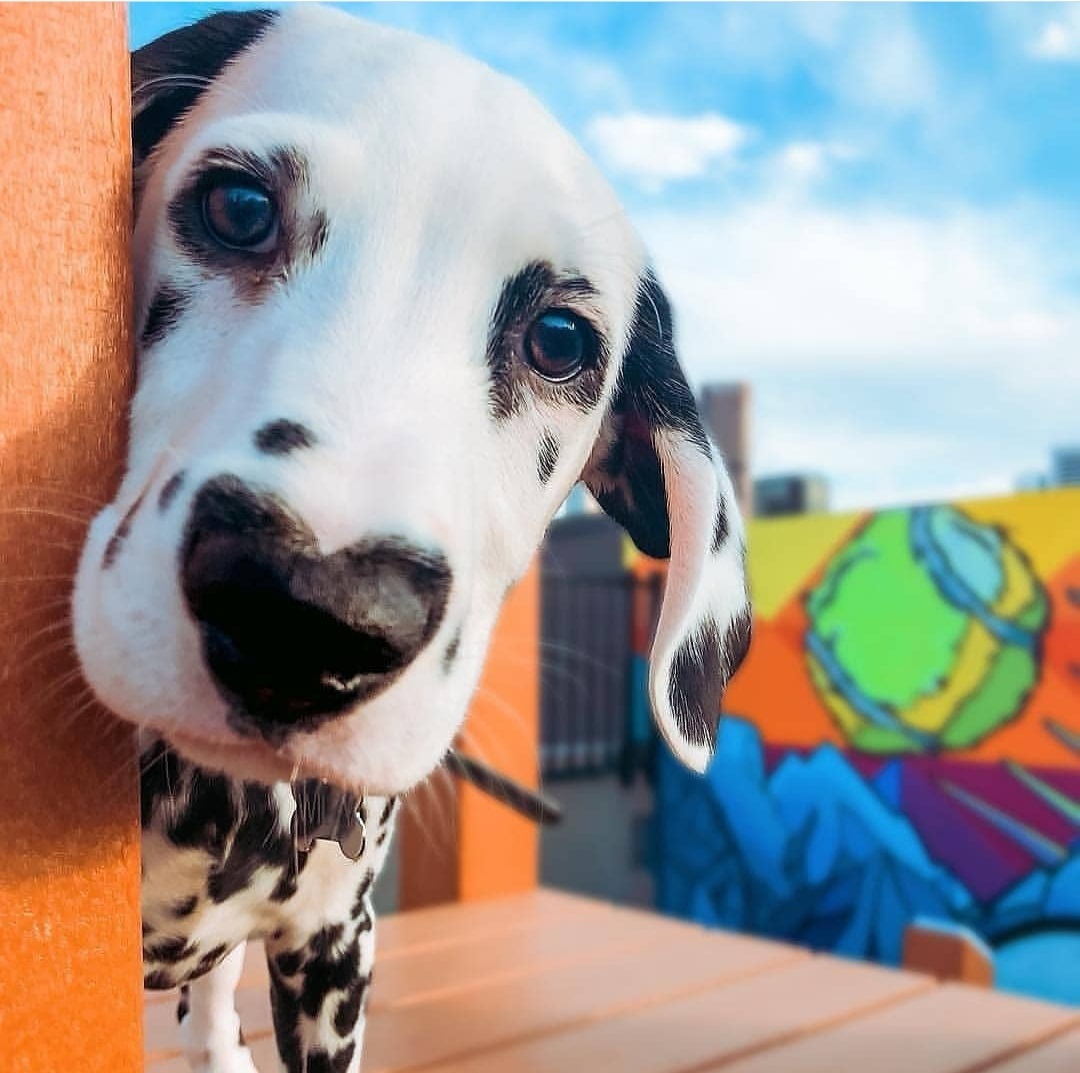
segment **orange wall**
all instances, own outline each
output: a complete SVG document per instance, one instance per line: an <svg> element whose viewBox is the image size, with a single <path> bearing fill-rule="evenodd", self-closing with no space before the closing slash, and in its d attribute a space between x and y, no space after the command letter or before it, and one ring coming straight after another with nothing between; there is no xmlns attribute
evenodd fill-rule
<svg viewBox="0 0 1080 1073"><path fill-rule="evenodd" d="M533 824L472 787L440 774L409 796L402 826L402 873L399 901L403 910L452 900L473 901L535 888L538 874L539 833ZM483 675L460 742L462 749L524 785L537 785L539 725L539 641L540 578L537 564L511 592L499 620Z"/></svg>
<svg viewBox="0 0 1080 1073"><path fill-rule="evenodd" d="M65 617L71 575L92 504L105 502L112 490L128 385L129 102L126 9L123 5L1 4L0 9L0 307L0 711L0 1067L7 1073L133 1073L141 1068L141 975L137 783L131 739L89 702L74 661Z"/></svg>

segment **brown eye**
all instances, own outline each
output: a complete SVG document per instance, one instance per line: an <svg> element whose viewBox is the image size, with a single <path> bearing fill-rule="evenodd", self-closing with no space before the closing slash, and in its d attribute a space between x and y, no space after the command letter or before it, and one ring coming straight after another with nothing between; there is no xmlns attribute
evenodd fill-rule
<svg viewBox="0 0 1080 1073"><path fill-rule="evenodd" d="M579 374L595 357L595 335L587 322L568 310L552 309L542 314L530 327L525 338L526 361L545 379L555 382L567 381Z"/></svg>
<svg viewBox="0 0 1080 1073"><path fill-rule="evenodd" d="M202 199L202 210L205 227L212 239L226 248L256 252L266 252L273 248L277 237L278 223L277 206L269 193L254 181L239 176L219 179L205 189Z"/></svg>

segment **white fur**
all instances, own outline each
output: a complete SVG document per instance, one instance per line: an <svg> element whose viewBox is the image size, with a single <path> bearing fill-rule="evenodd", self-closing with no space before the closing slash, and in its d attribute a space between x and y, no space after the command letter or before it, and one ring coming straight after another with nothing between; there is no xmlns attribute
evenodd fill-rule
<svg viewBox="0 0 1080 1073"><path fill-rule="evenodd" d="M164 140L149 169L135 226L136 322L141 323L160 280L189 280L195 298L178 325L140 364L127 471L115 500L90 530L75 594L76 643L89 681L106 704L128 720L154 727L200 762L269 779L309 773L366 791L399 792L426 776L443 755L464 715L506 587L525 571L552 513L577 478L600 425L603 406L585 416L569 407L540 409L497 425L488 412L485 343L492 308L505 279L535 259L587 276L598 289L597 305L612 339L620 342L628 329L645 254L612 193L572 140L521 86L433 42L305 5L290 9L200 100L187 120ZM187 505L199 484L225 471L281 496L312 527L326 553L374 533L402 533L442 548L454 571L454 587L441 632L395 685L348 716L271 749L239 737L225 725L225 706L203 666L197 631L183 603L175 563ZM297 146L311 162L311 188L329 217L329 240L320 258L254 305L238 301L227 278L205 278L172 246L164 208L200 151L223 144L245 147ZM316 428L319 444L287 461L259 456L250 444L255 428L280 415ZM540 422L558 435L563 447L555 474L542 490L534 474ZM122 514L145 495L115 569L101 572L100 558ZM163 484L180 468L188 474L178 500L164 517L152 507ZM446 679L438 657L459 622L464 626L459 659Z"/></svg>

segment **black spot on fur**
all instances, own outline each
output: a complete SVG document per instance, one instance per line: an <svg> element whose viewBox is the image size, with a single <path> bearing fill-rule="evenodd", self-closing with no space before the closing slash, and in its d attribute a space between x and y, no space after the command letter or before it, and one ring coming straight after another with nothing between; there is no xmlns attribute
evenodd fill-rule
<svg viewBox="0 0 1080 1073"><path fill-rule="evenodd" d="M272 1015L278 1052L282 1063L287 1073L303 1073L303 1057L299 1027L301 1009L298 995L289 986L278 973L274 961L269 961L271 985L270 992Z"/></svg>
<svg viewBox="0 0 1080 1073"><path fill-rule="evenodd" d="M329 228L329 222L325 213L320 209L313 213L310 230L310 238L309 255L312 259L316 258L325 246L328 238Z"/></svg>
<svg viewBox="0 0 1080 1073"><path fill-rule="evenodd" d="M541 437L537 463L537 471L540 482L545 485L550 479L558 461L559 455L559 445L553 434L549 431L545 431Z"/></svg>
<svg viewBox="0 0 1080 1073"><path fill-rule="evenodd" d="M166 990L171 989L176 986L176 981L171 973L166 970L156 970L144 975L143 985L145 989L152 990Z"/></svg>
<svg viewBox="0 0 1080 1073"><path fill-rule="evenodd" d="M256 448L263 453L273 455L286 455L295 450L310 447L315 443L315 434L299 423L284 419L280 419L267 423L255 432L254 441Z"/></svg>
<svg viewBox="0 0 1080 1073"><path fill-rule="evenodd" d="M163 512L167 510L182 486L186 476L186 472L182 470L172 475L162 488L158 498L158 509Z"/></svg>
<svg viewBox="0 0 1080 1073"><path fill-rule="evenodd" d="M313 1018L317 1016L331 992L345 990L359 971L359 941L355 938L339 955L313 956L306 965L300 996L300 1006L304 1013Z"/></svg>
<svg viewBox="0 0 1080 1073"><path fill-rule="evenodd" d="M277 903L282 903L290 899L297 892L298 879L308 862L310 854L305 852L297 851L282 869L279 879L269 896L270 900Z"/></svg>
<svg viewBox="0 0 1080 1073"><path fill-rule="evenodd" d="M276 955L274 961L277 969L283 977L292 977L298 973L304 962L304 951L286 951Z"/></svg>
<svg viewBox="0 0 1080 1073"><path fill-rule="evenodd" d="M355 1051L355 1043L350 1042L343 1048L334 1055L332 1062L332 1073L347 1073Z"/></svg>
<svg viewBox="0 0 1080 1073"><path fill-rule="evenodd" d="M344 933L344 924L336 923L322 928L312 936L309 942L309 949L313 957L317 959L326 959L332 957L335 949L340 943Z"/></svg>
<svg viewBox="0 0 1080 1073"><path fill-rule="evenodd" d="M194 912L198 905L200 900L198 895L192 895L192 896L174 904L171 908L172 915L177 918L184 918L189 916Z"/></svg>
<svg viewBox="0 0 1080 1073"><path fill-rule="evenodd" d="M188 959L198 951L197 945L190 942L188 938L183 936L172 936L144 947L144 961L155 962L171 965Z"/></svg>
<svg viewBox="0 0 1080 1073"><path fill-rule="evenodd" d="M459 628L453 636L444 651L442 659L442 666L444 673L448 673L456 659L460 647L461 637L461 631Z"/></svg>
<svg viewBox="0 0 1080 1073"><path fill-rule="evenodd" d="M722 499L718 498L716 513L714 521L711 549L713 553L718 553L723 547L726 542L729 533L728 522L725 505Z"/></svg>
<svg viewBox="0 0 1080 1073"><path fill-rule="evenodd" d="M355 1044L350 1043L331 1057L326 1051L320 1049L309 1052L305 1069L307 1073L347 1073L351 1061L355 1050Z"/></svg>
<svg viewBox="0 0 1080 1073"><path fill-rule="evenodd" d="M127 535L127 529L122 522L107 543L103 556L102 563L102 567L106 569L110 568L116 560Z"/></svg>
<svg viewBox="0 0 1080 1073"><path fill-rule="evenodd" d="M333 1026L338 1035L344 1037L348 1035L355 1029L369 984L369 978L365 976L359 976L349 985L344 998L339 1004L333 1016Z"/></svg>
<svg viewBox="0 0 1080 1073"><path fill-rule="evenodd" d="M608 357L607 345L599 325L593 324L597 340L596 360L572 379L561 383L551 383L532 371L524 360L525 337L533 321L548 309L569 307L587 320L588 303L595 297L595 289L589 281L579 276L561 276L548 264L535 261L505 281L493 311L488 335L487 360L490 376L489 395L492 412L498 421L505 420L522 409L530 397L539 396L553 403L567 402L585 412L597 406L603 387L603 373Z"/></svg>
<svg viewBox="0 0 1080 1073"><path fill-rule="evenodd" d="M370 930L370 918L368 898L374 879L374 873L373 869L367 869L358 889L349 915L353 921L362 920L369 923L367 927L360 925L359 932Z"/></svg>
<svg viewBox="0 0 1080 1073"><path fill-rule="evenodd" d="M235 833L224 858L215 864L208 877L208 894L215 903L221 903L249 887L256 873L262 868L273 865L284 866L291 860L293 847L290 839L280 829L277 812L271 791L262 785L248 782L244 784L244 793Z"/></svg>
<svg viewBox="0 0 1080 1073"><path fill-rule="evenodd" d="M154 345L166 337L178 321L190 302L190 296L167 284L163 284L152 298L140 336L141 345L145 348Z"/></svg>
<svg viewBox="0 0 1080 1073"><path fill-rule="evenodd" d="M320 1049L315 1050L309 1051L305 1068L307 1073L335 1073L337 1066L327 1051Z"/></svg>
<svg viewBox="0 0 1080 1073"><path fill-rule="evenodd" d="M735 616L725 635L724 648L727 665L727 674L728 680L732 677L744 661L751 645L753 628L752 609L748 607Z"/></svg>
<svg viewBox="0 0 1080 1073"><path fill-rule="evenodd" d="M228 948L224 943L214 947L200 958L194 970L188 975L188 979L195 979L206 974L218 965L228 952Z"/></svg>
<svg viewBox="0 0 1080 1073"><path fill-rule="evenodd" d="M202 848L216 855L223 851L225 840L234 827L236 817L228 779L219 775L198 771L190 781L190 790L186 805L164 825L164 833L176 846Z"/></svg>
<svg viewBox="0 0 1080 1073"><path fill-rule="evenodd" d="M124 543L130 534L133 520L143 501L144 495L141 493L124 515L112 536L110 538L103 553L102 568L107 570L114 564Z"/></svg>
<svg viewBox="0 0 1080 1073"><path fill-rule="evenodd" d="M180 990L180 997L177 1004L176 1011L177 1022L182 1023L188 1015L190 1010L189 997L189 987L185 983Z"/></svg>
<svg viewBox="0 0 1080 1073"><path fill-rule="evenodd" d="M382 811L379 817L378 824L383 827L388 823L394 812L397 803L397 799L394 795L387 798Z"/></svg>
<svg viewBox="0 0 1080 1073"><path fill-rule="evenodd" d="M673 658L669 688L669 698L676 723L682 736L692 745L714 747L723 691L731 677L744 658L750 643L752 620L749 611L743 611L735 618L722 637L713 621L708 621L681 645Z"/></svg>
<svg viewBox="0 0 1080 1073"><path fill-rule="evenodd" d="M132 135L137 166L192 106L231 60L255 42L268 28L278 14L267 9L218 13L162 36L135 52L131 57L132 107Z"/></svg>
<svg viewBox="0 0 1080 1073"><path fill-rule="evenodd" d="M669 688L669 697L674 718L681 734L691 745L713 748L724 681L721 640L714 623L708 622L694 635L683 642L673 658Z"/></svg>

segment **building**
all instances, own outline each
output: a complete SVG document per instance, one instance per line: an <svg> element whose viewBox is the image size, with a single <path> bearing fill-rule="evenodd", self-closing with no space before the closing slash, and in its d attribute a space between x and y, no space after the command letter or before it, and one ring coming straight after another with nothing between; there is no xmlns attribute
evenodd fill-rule
<svg viewBox="0 0 1080 1073"><path fill-rule="evenodd" d="M1052 457L1052 465L1051 484L1055 486L1068 485L1080 485L1080 446L1073 446L1055 448Z"/></svg>
<svg viewBox="0 0 1080 1073"><path fill-rule="evenodd" d="M823 512L828 510L828 484L824 476L811 474L791 474L759 478L753 483L754 515L761 517Z"/></svg>
<svg viewBox="0 0 1080 1073"><path fill-rule="evenodd" d="M748 383L729 384L714 384L705 386L701 393L699 405L707 430L723 455L734 486L737 500L745 516L754 504L750 471L750 389Z"/></svg>

